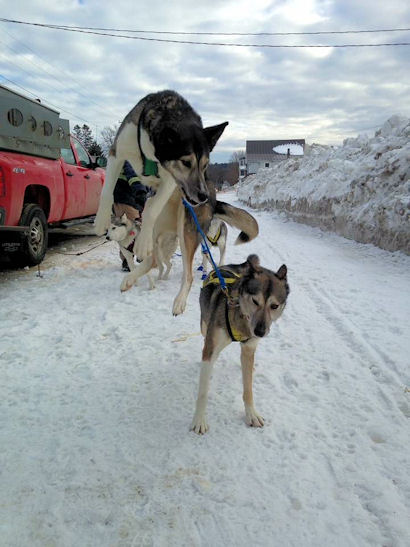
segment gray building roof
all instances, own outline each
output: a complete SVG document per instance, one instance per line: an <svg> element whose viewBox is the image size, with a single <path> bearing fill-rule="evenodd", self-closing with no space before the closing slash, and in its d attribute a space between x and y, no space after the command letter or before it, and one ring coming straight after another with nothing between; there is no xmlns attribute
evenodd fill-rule
<svg viewBox="0 0 410 547"><path fill-rule="evenodd" d="M288 139L286 140L254 140L246 141L246 155L251 154L264 155L283 155L275 153L272 149L280 145L293 144L291 143L298 144L304 147L305 145L305 139Z"/></svg>

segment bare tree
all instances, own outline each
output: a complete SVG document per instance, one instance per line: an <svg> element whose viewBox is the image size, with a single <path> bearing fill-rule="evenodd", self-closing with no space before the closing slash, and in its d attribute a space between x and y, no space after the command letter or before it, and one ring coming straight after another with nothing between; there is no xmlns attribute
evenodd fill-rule
<svg viewBox="0 0 410 547"><path fill-rule="evenodd" d="M245 157L245 151L243 150L239 150L234 152L233 152L230 159L230 163L237 163L239 164L240 159L244 157Z"/></svg>
<svg viewBox="0 0 410 547"><path fill-rule="evenodd" d="M245 156L245 153L242 149L237 151L233 152L230 158L229 166L226 174L226 178L230 185L236 184L239 179L239 167L240 159Z"/></svg>
<svg viewBox="0 0 410 547"><path fill-rule="evenodd" d="M229 164L225 163L216 163L214 164L209 164L207 171L208 178L213 182L218 190L221 189L223 184L226 179L226 173L228 169Z"/></svg>
<svg viewBox="0 0 410 547"><path fill-rule="evenodd" d="M105 126L101 132L101 147L103 151L105 156L108 157L108 153L111 147L114 142L119 126L119 124L113 126Z"/></svg>

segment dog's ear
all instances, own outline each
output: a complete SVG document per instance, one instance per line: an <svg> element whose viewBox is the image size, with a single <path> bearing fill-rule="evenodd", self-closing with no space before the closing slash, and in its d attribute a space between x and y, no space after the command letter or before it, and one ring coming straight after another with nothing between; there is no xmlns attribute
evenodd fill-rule
<svg viewBox="0 0 410 547"><path fill-rule="evenodd" d="M277 273L276 274L277 277L282 280L286 279L287 275L287 267L284 263L279 269Z"/></svg>
<svg viewBox="0 0 410 547"><path fill-rule="evenodd" d="M261 291L261 284L259 280L252 277L247 279L246 280L243 286L244 291L251 295L254 295Z"/></svg>
<svg viewBox="0 0 410 547"><path fill-rule="evenodd" d="M249 255L247 259L247 263L249 264L251 270L255 271L256 272L260 272L261 270L259 258L258 256L253 254L254 255Z"/></svg>
<svg viewBox="0 0 410 547"><path fill-rule="evenodd" d="M209 147L209 151L212 151L218 140L222 134L225 128L228 124L230 122L225 122L223 123L215 126L211 126L206 128L204 128L204 133Z"/></svg>

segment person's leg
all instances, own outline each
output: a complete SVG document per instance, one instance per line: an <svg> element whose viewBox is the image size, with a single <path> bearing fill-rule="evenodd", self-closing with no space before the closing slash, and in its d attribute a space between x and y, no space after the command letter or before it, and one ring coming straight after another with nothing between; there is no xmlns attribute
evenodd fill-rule
<svg viewBox="0 0 410 547"><path fill-rule="evenodd" d="M126 214L127 218L133 222L141 218L140 212L135 208L130 205L126 204L118 203L114 203L114 212L115 216L120 218L124 213Z"/></svg>

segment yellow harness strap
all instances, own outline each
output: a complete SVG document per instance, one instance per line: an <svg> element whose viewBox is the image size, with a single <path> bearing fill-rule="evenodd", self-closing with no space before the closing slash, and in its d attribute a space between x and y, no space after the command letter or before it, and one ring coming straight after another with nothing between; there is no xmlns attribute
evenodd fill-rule
<svg viewBox="0 0 410 547"><path fill-rule="evenodd" d="M217 233L213 238L208 235L206 236L209 241L214 245L216 244L219 239L219 238L221 234L221 225L220 225Z"/></svg>
<svg viewBox="0 0 410 547"><path fill-rule="evenodd" d="M131 185L135 182L141 182L138 176L132 177L128 179L127 178L123 171L122 171L119 176L118 179L124 180L124 181L128 182L129 185Z"/></svg>
<svg viewBox="0 0 410 547"><path fill-rule="evenodd" d="M241 275L229 270L223 268L219 270L225 281L227 285L234 283L240 279ZM212 270L204 281L202 286L205 287L210 284L221 284L215 270Z"/></svg>
<svg viewBox="0 0 410 547"><path fill-rule="evenodd" d="M228 304L229 298L229 294L225 294L226 298L226 308L225 312L226 316L226 322L229 334L232 340L232 341L241 342L247 341L250 337L244 335L232 325L230 318L230 307ZM227 269L219 269L220 273L223 277L227 286L233 284L239 280L243 276L235 272ZM220 281L215 271L213 269L203 283L203 288L210 284L220 285Z"/></svg>
<svg viewBox="0 0 410 547"><path fill-rule="evenodd" d="M231 320L230 322L229 313L229 308L227 307L226 315L228 331L230 335L232 340L238 342L243 342L248 340L250 336L247 336L243 335L240 331L233 327Z"/></svg>

